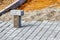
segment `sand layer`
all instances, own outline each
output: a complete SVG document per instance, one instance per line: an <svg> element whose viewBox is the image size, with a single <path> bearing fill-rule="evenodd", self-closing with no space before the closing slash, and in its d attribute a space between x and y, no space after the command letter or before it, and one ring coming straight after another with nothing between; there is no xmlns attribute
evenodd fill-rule
<svg viewBox="0 0 60 40"><path fill-rule="evenodd" d="M58 21L59 20L60 22L60 9L52 8L45 8L47 9L37 10L26 12L27 11L23 12L26 14L22 17L22 20L27 21L32 21L33 20L38 21L49 20L54 21L54 20ZM9 12L5 14L1 16L0 15L0 20L5 21L13 20L13 17Z"/></svg>
<svg viewBox="0 0 60 40"><path fill-rule="evenodd" d="M24 4L23 6L20 7L26 12L24 12L24 16L22 17L22 20L25 20L25 21L32 21L32 20L42 21L42 20L53 20L54 21L54 20L57 20L57 21L59 20L60 21L60 3L57 3L57 5L56 5L52 3L54 6L49 6L49 5L47 5L49 3L45 4L43 3L44 5L41 4L41 6L40 7L38 7L38 9L36 9L36 7L37 5L39 6L40 4L36 4L36 5L34 5L34 7L32 7L32 10L30 5L32 5L33 6L33 1L32 1L32 4L29 1L28 4ZM4 14L2 16L0 16L0 20L2 20L2 21L9 21L9 20L13 20L13 16L12 15L10 15L10 12L8 12L6 14ZM46 5L50 7L46 7L44 5ZM41 9L42 7L45 7L45 8ZM25 11L25 10L29 10L29 11ZM48 2L48 0L45 3ZM59 0L58 1L59 2ZM41 7L41 6L43 6ZM30 8L28 9L28 8ZM43 0L42 0L43 1ZM52 1L52 0L51 0ZM31 9L31 10L30 9Z"/></svg>

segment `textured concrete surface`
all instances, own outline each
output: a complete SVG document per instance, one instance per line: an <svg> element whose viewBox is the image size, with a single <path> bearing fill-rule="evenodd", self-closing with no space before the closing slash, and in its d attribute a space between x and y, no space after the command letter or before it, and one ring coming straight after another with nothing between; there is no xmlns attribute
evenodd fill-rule
<svg viewBox="0 0 60 40"><path fill-rule="evenodd" d="M22 21L22 25L23 24L21 28L14 28L13 26L13 22L9 21L9 22L0 21L0 40L60 40L60 35L59 37L60 33L60 21L34 21L28 22Z"/></svg>

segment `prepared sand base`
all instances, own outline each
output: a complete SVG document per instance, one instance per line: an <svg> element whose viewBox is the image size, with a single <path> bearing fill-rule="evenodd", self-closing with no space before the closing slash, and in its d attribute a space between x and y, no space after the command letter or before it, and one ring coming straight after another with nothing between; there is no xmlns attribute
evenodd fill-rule
<svg viewBox="0 0 60 40"><path fill-rule="evenodd" d="M6 7L10 4L14 2L16 0L0 0L0 10L4 9Z"/></svg>
<svg viewBox="0 0 60 40"><path fill-rule="evenodd" d="M56 13L55 11L48 12L48 15L47 12L44 12L40 10L30 11L29 12L25 12L25 15L22 17L22 20L24 20L24 21L32 21L32 20L35 20L36 21L50 20L50 21L53 21L56 20L56 21L60 21L60 12L58 12ZM5 14L3 14L2 16L0 16L0 20L2 20L2 21L10 21L10 20L13 20L13 16L12 15L11 16L9 12ZM46 14L46 15L45 14ZM45 15L45 16L44 15Z"/></svg>

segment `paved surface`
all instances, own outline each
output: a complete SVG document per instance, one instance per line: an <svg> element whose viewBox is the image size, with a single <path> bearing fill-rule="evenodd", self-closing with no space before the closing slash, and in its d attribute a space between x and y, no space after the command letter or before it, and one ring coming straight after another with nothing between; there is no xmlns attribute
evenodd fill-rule
<svg viewBox="0 0 60 40"><path fill-rule="evenodd" d="M22 24L22 27L20 28L15 28L13 27L13 23L11 21L7 22L0 21L0 40L60 40L60 21L45 21L41 22L39 21L25 22L23 20Z"/></svg>

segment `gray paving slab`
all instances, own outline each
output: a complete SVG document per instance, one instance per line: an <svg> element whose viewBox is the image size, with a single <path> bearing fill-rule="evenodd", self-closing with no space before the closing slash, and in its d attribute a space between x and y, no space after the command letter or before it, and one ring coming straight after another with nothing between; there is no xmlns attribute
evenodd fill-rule
<svg viewBox="0 0 60 40"><path fill-rule="evenodd" d="M40 22L42 21L36 21L28 22L22 21L22 27L20 28L14 28L13 26L13 22L9 21L11 22L6 22L0 21L0 40L60 40L60 21L46 21Z"/></svg>
<svg viewBox="0 0 60 40"><path fill-rule="evenodd" d="M27 33L29 29L34 25L36 21L31 22L21 33L20 32L18 36L13 39L15 40L16 39L17 40L22 37L22 36L26 34L26 31ZM18 38L17 39L17 37L18 37Z"/></svg>
<svg viewBox="0 0 60 40"><path fill-rule="evenodd" d="M28 34L25 40L27 40L27 39L38 27L41 23L42 22L37 22L34 27L33 25L32 28L26 33Z"/></svg>
<svg viewBox="0 0 60 40"><path fill-rule="evenodd" d="M44 27L44 22L43 22L37 27L39 28L35 28L37 29L25 40L32 40L38 33L41 29L42 27L43 29L42 25L42 23Z"/></svg>
<svg viewBox="0 0 60 40"><path fill-rule="evenodd" d="M4 37L1 38L1 40L6 40L8 37L7 38L5 37L11 35L11 34L18 29L15 28L11 28L13 29L9 30L8 34L9 32L9 35L6 34L2 36ZM5 36L5 35L6 35L6 36Z"/></svg>
<svg viewBox="0 0 60 40"><path fill-rule="evenodd" d="M20 33L26 28L24 27L20 28L19 28L6 39L7 40L14 40L12 39L16 37L14 36L16 36ZM26 23L24 24L26 25L30 23L28 22Z"/></svg>
<svg viewBox="0 0 60 40"><path fill-rule="evenodd" d="M32 40L39 40L45 33L50 27L53 22L51 22L51 24L49 21L48 23L44 24L46 25L44 26L43 27L39 32ZM50 23L50 24L48 27L49 22Z"/></svg>
<svg viewBox="0 0 60 40"><path fill-rule="evenodd" d="M21 40L25 40L27 37L28 36L34 31L35 31L37 27L34 28L34 27L30 29L24 36L19 39ZM46 21L45 23L45 21L41 24L46 24L48 22Z"/></svg>
<svg viewBox="0 0 60 40"><path fill-rule="evenodd" d="M12 27L9 27L2 32L1 31L0 36L1 34L0 39L8 32L13 28L13 25L9 25Z"/></svg>
<svg viewBox="0 0 60 40"><path fill-rule="evenodd" d="M4 25L8 23L6 22L4 22L0 24L0 28L4 26Z"/></svg>
<svg viewBox="0 0 60 40"><path fill-rule="evenodd" d="M0 34L2 32L12 24L8 22L7 24L0 28Z"/></svg>
<svg viewBox="0 0 60 40"><path fill-rule="evenodd" d="M2 39L1 37L1 40L5 40L11 35L13 31L15 31L16 28L13 27L13 23L10 27L9 26L5 32L4 30L5 34L4 32ZM23 20L22 25L24 22ZM7 32L7 30L8 30L8 31Z"/></svg>
<svg viewBox="0 0 60 40"><path fill-rule="evenodd" d="M53 23L47 31L40 40L44 39L45 40L49 39L48 38L54 31L57 26L57 24L60 22L53 22Z"/></svg>
<svg viewBox="0 0 60 40"><path fill-rule="evenodd" d="M54 30L53 33L52 32L49 38L51 38L55 39L58 34L60 30L60 23L59 23Z"/></svg>

